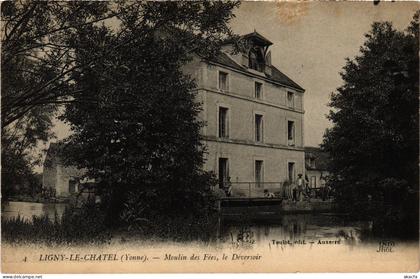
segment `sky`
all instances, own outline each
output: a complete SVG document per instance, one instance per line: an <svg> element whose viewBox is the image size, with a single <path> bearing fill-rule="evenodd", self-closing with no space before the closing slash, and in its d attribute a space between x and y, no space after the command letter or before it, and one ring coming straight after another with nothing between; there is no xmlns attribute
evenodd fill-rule
<svg viewBox="0 0 420 279"><path fill-rule="evenodd" d="M345 63L345 57L353 58L358 55L359 49L365 40L364 34L370 31L371 24L375 21L391 21L397 29L404 30L410 22L415 11L420 8L419 2L380 2L378 6L370 2L302 2L298 3L284 2L244 2L237 11L235 20L231 24L232 30L239 34L251 33L255 30L274 43L271 47L272 63L306 90L304 94L304 140L306 146L317 146L321 143L325 129L331 125L326 117L329 111L328 103L331 93L343 83L339 74Z"/></svg>
<svg viewBox="0 0 420 279"><path fill-rule="evenodd" d="M271 47L272 63L306 90L304 97L304 140L306 146L318 146L322 141L322 137L326 129L330 124L326 117L329 110L328 104L330 95L342 82L339 73L344 65L346 57L352 58L358 55L359 49L365 39L364 34L369 32L371 24L375 21L391 21L396 29L403 30L408 26L415 11L420 8L419 2L380 2L377 6L371 2L243 2L235 12L236 17L230 24L234 32L240 35L252 32L255 30L274 43ZM54 130L59 140L68 136L70 130L62 123L57 121Z"/></svg>

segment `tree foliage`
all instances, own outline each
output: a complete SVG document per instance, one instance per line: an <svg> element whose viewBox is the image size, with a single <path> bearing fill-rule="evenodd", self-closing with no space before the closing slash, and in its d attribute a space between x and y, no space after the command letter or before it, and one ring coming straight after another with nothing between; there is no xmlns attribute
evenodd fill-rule
<svg viewBox="0 0 420 279"><path fill-rule="evenodd" d="M174 218L185 218L191 224L203 221L212 209L212 196L209 188L214 182L212 174L202 171L204 146L200 142L200 128L203 124L196 118L201 106L195 102L195 83L190 77L183 74L182 66L190 60L194 52L204 57L216 54L224 40L231 39L232 35L227 23L233 16L232 11L238 4L233 2L178 2L134 2L120 6L119 27L121 31L116 35L104 26L98 26L86 32L80 32L76 43L88 46L77 52L78 61L83 62L90 59L91 53L100 53L115 45L123 46L111 56L104 56L86 71L74 73L75 89L86 92L68 105L63 119L71 125L73 134L70 138L66 148L70 162L87 169L87 175L97 181L104 200L103 207L107 211L108 221L115 224L122 220L142 228L149 227L160 218L168 221Z"/></svg>
<svg viewBox="0 0 420 279"><path fill-rule="evenodd" d="M366 41L360 49L360 54L352 60L348 59L341 74L344 84L331 97L329 118L334 126L326 131L323 147L331 156L330 166L331 176L330 183L334 188L338 202L348 210L363 215L373 212L390 215L397 219L408 215L404 208L410 199L417 195L418 185L418 86L419 68L418 55L418 12L406 32L395 30L390 22L373 23L371 31L366 35ZM419 210L411 209L413 213Z"/></svg>
<svg viewBox="0 0 420 279"><path fill-rule="evenodd" d="M2 71L2 102L1 111L2 127L6 127L12 123L28 114L32 110L43 105L66 101L75 92L71 91L71 71L89 66L89 64L76 64L74 52L77 47L73 42L75 34L111 17L115 16L114 12L110 11L106 2L69 1L65 2L41 1L8 1L1 4L2 24L2 57L1 61Z"/></svg>
<svg viewBox="0 0 420 279"><path fill-rule="evenodd" d="M41 162L41 154L36 152L39 147L39 142L46 142L54 137L50 129L52 126L51 117L54 113L55 108L50 106L45 106L42 108L38 108L31 111L11 125L3 129L1 140L1 150L2 168L1 172L2 190L2 196L6 198L17 193L17 188L25 187L34 183L36 179L32 169Z"/></svg>
<svg viewBox="0 0 420 279"><path fill-rule="evenodd" d="M109 9L109 5L105 2L55 1L5 1L1 6L2 37L1 42L1 82L2 86L1 103L2 178L2 193L5 197L15 186L25 184L28 177L33 176L33 167L41 161L34 151L40 142L46 142L53 136L50 129L52 125L51 119L56 111L58 105L72 100L75 95L84 93L75 91L71 74L75 69L82 70L92 64L97 57L93 54L91 59L84 64L76 62L75 51L79 46L74 44L74 36L83 30L88 30L93 25L115 16L115 12Z"/></svg>

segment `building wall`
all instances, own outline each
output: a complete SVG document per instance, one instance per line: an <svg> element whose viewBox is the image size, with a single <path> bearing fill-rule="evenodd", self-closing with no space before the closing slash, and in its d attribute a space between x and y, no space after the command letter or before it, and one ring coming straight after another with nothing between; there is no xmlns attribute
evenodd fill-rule
<svg viewBox="0 0 420 279"><path fill-rule="evenodd" d="M264 164L263 178L264 182L284 182L288 177L288 162L295 162L295 176L300 173L305 174L304 162L303 119L303 94L293 89L278 85L268 81L259 73L255 71L255 76L249 76L220 65L214 65L196 59L183 70L196 79L197 87L197 101L202 103L202 110L199 115L200 120L205 121L206 125L201 130L206 139L207 151L205 164L204 168L209 171L213 171L218 175L218 157L229 158L229 174L232 182L250 182L255 181L255 160L263 160ZM229 139L218 139L218 110L220 106L229 108ZM255 143L255 113L263 114L263 143ZM287 138L287 120L295 121L295 146L289 146ZM228 90L223 92L218 89L218 76L220 70L228 74ZM263 84L263 99L255 99L255 81ZM289 108L287 102L287 91L294 93L294 108Z"/></svg>
<svg viewBox="0 0 420 279"><path fill-rule="evenodd" d="M202 75L198 83L200 88L204 88L212 90L219 91L218 86L218 75L219 71L227 73L229 78L229 88L226 94L233 94L254 99L254 84L256 81L263 84L263 99L259 102L280 106L285 109L289 109L287 103L287 91L295 93L295 110L303 112L303 94L294 89L279 85L266 79L264 74L256 71L249 70L253 72L249 74L245 74L232 69L214 64L200 63L200 71Z"/></svg>
<svg viewBox="0 0 420 279"><path fill-rule="evenodd" d="M48 166L44 165L43 174L43 188L51 188L55 189L57 197L67 197L70 195L69 188L69 182L71 178L79 179L83 175L83 171L77 169L77 168L69 166L69 167L64 166L59 162L59 158L54 158L53 163Z"/></svg>
<svg viewBox="0 0 420 279"><path fill-rule="evenodd" d="M42 186L45 188L55 188L57 175L56 174L56 168L54 164L50 166L48 166L48 167L44 165L43 172L43 176L42 181L43 179Z"/></svg>
<svg viewBox="0 0 420 279"><path fill-rule="evenodd" d="M268 105L254 100L241 99L231 95L211 90L203 89L199 91L200 99L205 101L205 110L201 113L201 118L206 121L206 128L202 131L205 136L218 137L218 113L219 107L224 107L228 108L229 126L229 139L238 139L247 141L251 143L255 142L255 114L259 114L263 115L263 142L269 144L276 144L284 147L288 147L287 130L288 121L294 121L295 125L295 147L303 147L303 122L302 113Z"/></svg>
<svg viewBox="0 0 420 279"><path fill-rule="evenodd" d="M69 184L70 176L69 176L67 168L64 167L60 165L57 165L57 177L56 192L56 196L65 197L69 196Z"/></svg>
<svg viewBox="0 0 420 279"><path fill-rule="evenodd" d="M228 158L229 174L231 178L231 182L251 182L255 181L255 160L263 160L263 182L284 182L288 177L288 162L295 162L295 178L299 173L304 174L304 152L300 151L274 148L240 144L222 142L218 141L206 141L207 149L205 168L208 171L218 171L218 162L220 157L224 158Z"/></svg>

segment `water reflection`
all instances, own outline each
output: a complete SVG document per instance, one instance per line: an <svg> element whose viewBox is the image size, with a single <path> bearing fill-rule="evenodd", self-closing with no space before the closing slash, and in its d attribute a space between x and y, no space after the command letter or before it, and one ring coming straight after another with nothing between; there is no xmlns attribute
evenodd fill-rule
<svg viewBox="0 0 420 279"><path fill-rule="evenodd" d="M24 219L30 221L32 220L32 216L40 216L48 214L50 220L54 220L55 212L57 213L57 217L59 218L63 215L66 205L67 204L61 203L45 203L23 202L3 202L2 205L2 211L1 215L4 220L15 218L19 216Z"/></svg>
<svg viewBox="0 0 420 279"><path fill-rule="evenodd" d="M363 221L365 222L349 221L346 217L330 214L288 214L284 215L277 215L262 219L254 219L242 217L224 217L219 220L219 224L214 232L217 242L243 248L251 248L256 245L273 243L273 241L290 241L290 243L303 240L307 242L317 242L320 240L339 240L346 244L355 245L361 242L365 242L372 230L372 226L371 222ZM54 220L55 211L60 219L64 211L66 204L54 203L9 202L7 202L2 205L2 218L7 219L13 218L19 216L27 220L31 221L33 215L40 216L47 214L51 220Z"/></svg>
<svg viewBox="0 0 420 279"><path fill-rule="evenodd" d="M288 215L278 216L263 220L256 220L241 218L230 218L222 220L220 232L220 241L225 243L230 242L233 246L244 247L251 246L254 244L274 243L273 241L280 243L297 243L304 240L306 243L322 241L339 241L344 244L355 245L366 239L371 230L371 223L367 221L363 222L348 221L345 217L336 215L326 214L293 214Z"/></svg>

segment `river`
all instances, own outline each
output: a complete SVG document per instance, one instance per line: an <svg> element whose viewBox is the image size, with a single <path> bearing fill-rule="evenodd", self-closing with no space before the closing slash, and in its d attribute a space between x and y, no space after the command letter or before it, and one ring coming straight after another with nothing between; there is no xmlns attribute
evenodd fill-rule
<svg viewBox="0 0 420 279"><path fill-rule="evenodd" d="M58 217L60 218L64 212L66 205L65 203L47 203L25 202L21 202L11 201L9 202L2 202L2 208L1 218L4 220L20 217L21 218L30 221L32 220L32 216L41 216L47 213L51 220L54 220L56 211Z"/></svg>
<svg viewBox="0 0 420 279"><path fill-rule="evenodd" d="M358 243L369 238L371 227L371 222L364 222L350 221L343 216L331 214L287 214L279 216L279 215L268 218L255 220L240 217L220 218L219 225L215 230L215 234L220 241L227 243L235 243L239 245L251 245L254 243L275 243L272 241L285 240L289 240L294 241L304 239L307 241L317 241L320 239L343 239L354 244ZM33 215L40 216L44 214L48 214L49 218L54 221L55 211L59 217L63 214L66 204L60 203L8 202L5 202L2 206L2 218L7 219L14 218L18 216L30 221Z"/></svg>

